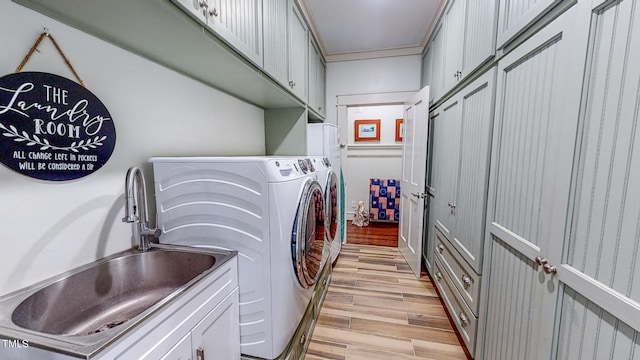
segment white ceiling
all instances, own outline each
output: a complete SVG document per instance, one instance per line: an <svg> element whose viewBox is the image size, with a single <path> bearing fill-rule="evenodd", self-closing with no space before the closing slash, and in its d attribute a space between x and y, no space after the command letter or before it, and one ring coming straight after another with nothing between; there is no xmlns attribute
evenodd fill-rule
<svg viewBox="0 0 640 360"><path fill-rule="evenodd" d="M375 57L410 54L419 54L424 46L427 34L429 33L444 0L298 0L309 20L327 61L369 58Z"/></svg>

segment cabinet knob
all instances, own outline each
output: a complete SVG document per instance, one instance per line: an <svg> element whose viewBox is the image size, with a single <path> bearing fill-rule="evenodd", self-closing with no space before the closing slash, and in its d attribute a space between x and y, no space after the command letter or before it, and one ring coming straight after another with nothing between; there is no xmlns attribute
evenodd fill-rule
<svg viewBox="0 0 640 360"><path fill-rule="evenodd" d="M543 266L543 271L547 274L551 274L555 275L557 273L557 269L556 266L546 263Z"/></svg>
<svg viewBox="0 0 640 360"><path fill-rule="evenodd" d="M440 280L444 277L443 276L441 272L437 272L436 275L437 279Z"/></svg>
<svg viewBox="0 0 640 360"><path fill-rule="evenodd" d="M202 10L206 10L208 8L208 4L207 0L199 0L198 3L198 4Z"/></svg>
<svg viewBox="0 0 640 360"><path fill-rule="evenodd" d="M534 258L536 265L540 266L544 265L548 263L548 260L545 258L538 256Z"/></svg>
<svg viewBox="0 0 640 360"><path fill-rule="evenodd" d="M459 316L460 321L463 327L468 325L469 323L469 321L467 317L464 313L460 313Z"/></svg>
<svg viewBox="0 0 640 360"><path fill-rule="evenodd" d="M461 279L463 283L465 288L467 288L472 285L472 282L470 277L465 274L464 273L461 277Z"/></svg>
<svg viewBox="0 0 640 360"><path fill-rule="evenodd" d="M218 16L218 12L216 8L213 8L209 9L209 15L212 17L216 17Z"/></svg>
<svg viewBox="0 0 640 360"><path fill-rule="evenodd" d="M443 245L441 244L440 243L437 247L440 253L442 253L444 250L445 249Z"/></svg>
<svg viewBox="0 0 640 360"><path fill-rule="evenodd" d="M196 354L197 360L205 360L204 348L200 347L196 350Z"/></svg>
<svg viewBox="0 0 640 360"><path fill-rule="evenodd" d="M304 334L301 336L300 343L302 346L305 342L306 340L306 334Z"/></svg>

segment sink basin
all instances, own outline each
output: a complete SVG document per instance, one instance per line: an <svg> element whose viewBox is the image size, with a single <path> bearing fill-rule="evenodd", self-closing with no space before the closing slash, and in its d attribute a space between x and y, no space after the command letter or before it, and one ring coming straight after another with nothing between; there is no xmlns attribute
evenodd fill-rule
<svg viewBox="0 0 640 360"><path fill-rule="evenodd" d="M105 347L166 304L178 296L235 255L233 251L218 251L170 245L153 244L151 250L143 252L133 249L107 257L0 298L0 336L29 340L30 345L72 354L91 355Z"/></svg>
<svg viewBox="0 0 640 360"><path fill-rule="evenodd" d="M215 264L215 257L209 254L156 250L125 254L55 282L34 293L19 304L12 315L12 321L17 325L27 329L50 334L73 336L94 334L117 326L133 318L193 279Z"/></svg>

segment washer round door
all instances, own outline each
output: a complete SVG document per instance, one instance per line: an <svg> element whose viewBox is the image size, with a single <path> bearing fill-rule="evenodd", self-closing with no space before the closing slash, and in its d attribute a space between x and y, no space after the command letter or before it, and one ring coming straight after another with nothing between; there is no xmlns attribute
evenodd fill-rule
<svg viewBox="0 0 640 360"><path fill-rule="evenodd" d="M327 236L329 243L333 242L336 238L338 223L338 177L334 171L329 171L327 178L327 183L325 189L325 202L326 222L328 227Z"/></svg>
<svg viewBox="0 0 640 360"><path fill-rule="evenodd" d="M292 234L292 254L293 266L299 282L302 287L308 288L314 285L320 272L323 259L324 237L324 204L322 190L318 182L314 180L309 179L304 186L293 227Z"/></svg>

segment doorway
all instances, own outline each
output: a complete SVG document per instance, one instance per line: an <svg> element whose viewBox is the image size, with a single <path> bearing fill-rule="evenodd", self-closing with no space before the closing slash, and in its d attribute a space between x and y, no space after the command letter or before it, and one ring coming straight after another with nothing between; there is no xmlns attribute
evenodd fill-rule
<svg viewBox="0 0 640 360"><path fill-rule="evenodd" d="M370 179L395 180L401 178L402 141L396 141L396 119L403 119L403 105L416 92L399 92L337 96L338 124L342 135L340 152L345 190L343 195L346 217L343 243L398 247L398 223L394 221L392 212L387 216L382 213L383 219L378 218L361 227L351 224L360 201L365 207L367 220L369 218L370 200ZM356 131L355 120L380 120L378 127L379 137L375 140L355 140Z"/></svg>

